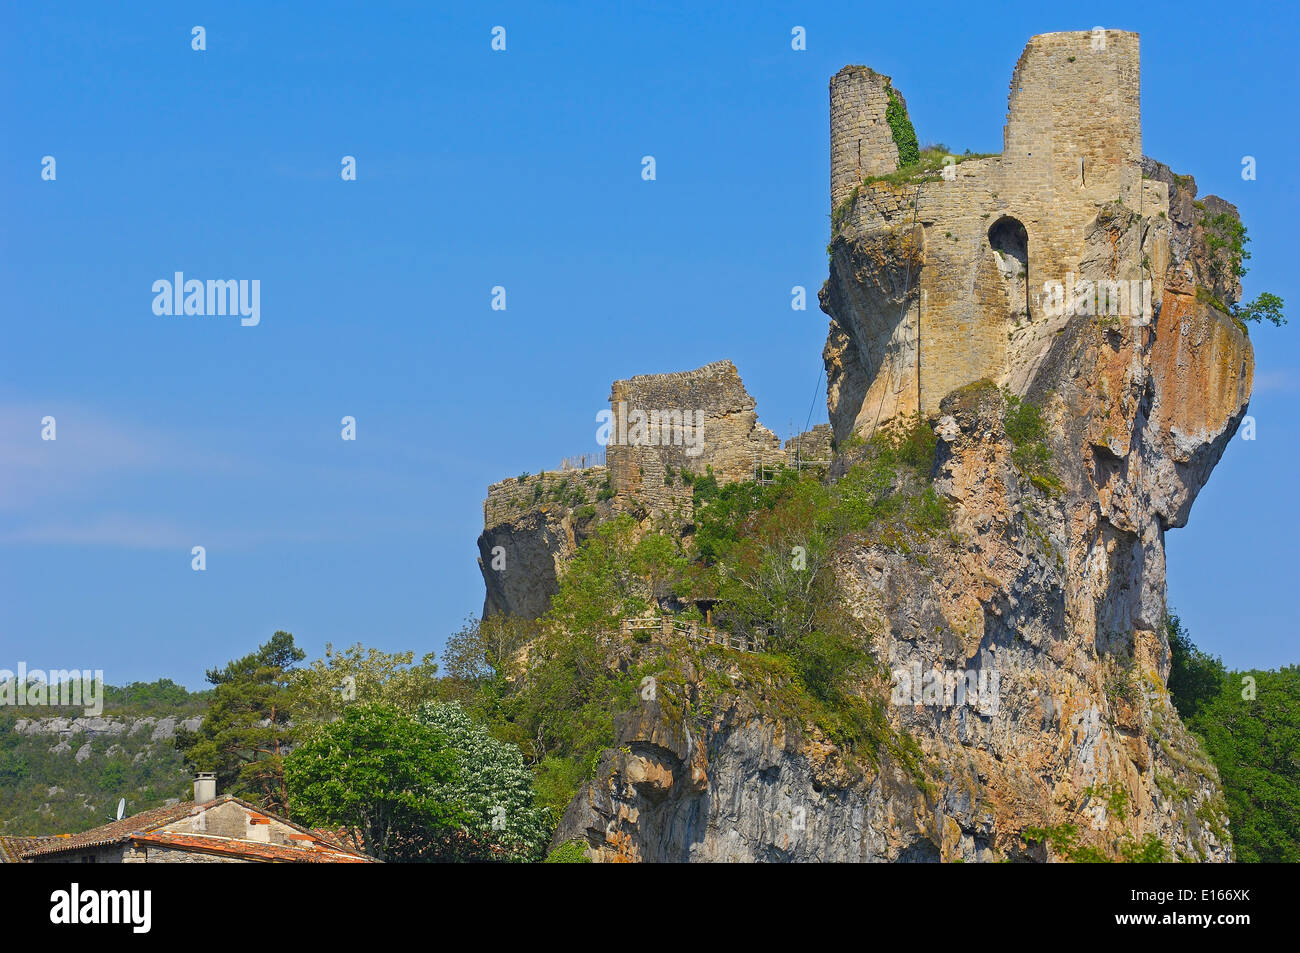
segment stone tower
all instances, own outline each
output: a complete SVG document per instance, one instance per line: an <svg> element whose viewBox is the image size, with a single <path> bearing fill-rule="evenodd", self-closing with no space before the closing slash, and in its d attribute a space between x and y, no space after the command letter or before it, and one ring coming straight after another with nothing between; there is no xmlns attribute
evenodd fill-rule
<svg viewBox="0 0 1300 953"><path fill-rule="evenodd" d="M831 274L821 304L833 319L826 349L830 413L837 437L874 427L900 413L934 413L941 399L957 387L985 377L1024 393L1063 319L1044 310L1044 284L1086 274L1097 280L1152 279L1157 303L1168 258L1167 225L1103 261L1093 246L1100 213L1111 206L1167 222L1169 199L1166 183L1143 179L1139 92L1139 41L1136 33L1110 30L1043 34L1030 39L1012 74L1002 155L952 158L946 176L932 170L899 184L872 179L898 169L898 152L884 115L893 81L864 67L845 67L830 81L833 225Z"/></svg>
<svg viewBox="0 0 1300 953"><path fill-rule="evenodd" d="M830 81L831 137L831 191L832 209L843 202L865 177L893 173L898 167L898 152L886 115L892 83L890 78L863 66L844 66Z"/></svg>

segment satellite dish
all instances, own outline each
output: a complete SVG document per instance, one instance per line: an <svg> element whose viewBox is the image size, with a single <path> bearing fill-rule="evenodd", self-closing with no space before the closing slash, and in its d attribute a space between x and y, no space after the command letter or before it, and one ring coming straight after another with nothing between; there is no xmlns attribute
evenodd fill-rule
<svg viewBox="0 0 1300 953"><path fill-rule="evenodd" d="M121 798L118 803L116 817L117 821L123 819L126 806L125 798Z"/></svg>

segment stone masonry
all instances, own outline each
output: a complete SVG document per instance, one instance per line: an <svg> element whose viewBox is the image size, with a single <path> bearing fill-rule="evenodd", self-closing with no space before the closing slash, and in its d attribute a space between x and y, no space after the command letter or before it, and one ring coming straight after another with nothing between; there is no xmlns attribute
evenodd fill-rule
<svg viewBox="0 0 1300 953"><path fill-rule="evenodd" d="M615 431L606 450L611 486L618 500L627 506L634 501L664 513L683 508L689 514L692 489L682 478L682 471L702 476L712 471L720 484L753 478L756 464L784 464L787 458L776 435L758 422L754 399L748 394L733 363L721 361L687 372L639 376L613 384L609 401L616 420L638 413L657 414L662 425L649 435L649 444L637 439L629 425L626 436ZM675 421L678 413L698 426L693 447L685 440L678 442L673 424L664 429L663 420Z"/></svg>
<svg viewBox="0 0 1300 953"><path fill-rule="evenodd" d="M900 184L870 179L897 171L897 152L879 100L892 81L861 67L841 70L831 82L832 205L836 212L830 279L822 293L822 306L833 318L825 353L829 382L828 402L837 440L857 429L870 429L898 414L937 412L939 400L956 388L984 377L1024 394L1049 344L1066 319L1045 313L1043 283L1080 275L1086 237L1104 206L1118 204L1146 218L1168 220L1169 201L1166 183L1143 177L1139 93L1139 45L1136 33L1114 31L1049 33L1031 38L1012 75L1002 155L956 162L952 179L930 174ZM1145 246L1134 245L1132 257L1095 263L1090 279L1152 279L1157 304L1169 249L1160 235Z"/></svg>
<svg viewBox="0 0 1300 953"><path fill-rule="evenodd" d="M832 79L830 85L831 107L831 176L832 206L838 206L865 177L893 172L898 167L898 153L886 116L892 82L890 78L863 66L845 66Z"/></svg>

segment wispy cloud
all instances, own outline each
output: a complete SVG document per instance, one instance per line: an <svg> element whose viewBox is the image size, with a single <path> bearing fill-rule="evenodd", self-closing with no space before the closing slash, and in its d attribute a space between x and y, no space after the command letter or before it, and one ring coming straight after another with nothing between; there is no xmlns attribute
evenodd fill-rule
<svg viewBox="0 0 1300 953"><path fill-rule="evenodd" d="M129 425L94 410L57 403L0 402L0 510L25 510L63 499L82 499L99 494L116 479L147 473L187 472L222 473L237 472L241 465L227 453L200 445L194 435L168 432L136 424ZM42 420L47 416L55 418L57 440L42 440Z"/></svg>
<svg viewBox="0 0 1300 953"><path fill-rule="evenodd" d="M194 535L177 526L164 522L122 514L111 514L86 521L49 523L32 525L9 531L0 531L0 543L10 544L23 543L38 544L108 546L135 549L182 549L194 544Z"/></svg>
<svg viewBox="0 0 1300 953"><path fill-rule="evenodd" d="M83 407L41 402L0 400L0 545L99 546L138 550L188 550L194 546L242 550L266 544L342 542L427 532L437 514L427 503L430 475L446 469L447 461L420 444L382 437L368 438L365 454L347 453L300 433L271 441L264 434L251 430L164 429ZM56 418L57 440L41 440L42 417Z"/></svg>
<svg viewBox="0 0 1300 953"><path fill-rule="evenodd" d="M1262 373L1256 375L1253 388L1255 392L1260 393L1266 392L1273 393L1288 393L1300 390L1300 373L1291 368L1283 368Z"/></svg>
<svg viewBox="0 0 1300 953"><path fill-rule="evenodd" d="M265 543L301 543L326 542L339 539L341 535L333 528L300 531L275 528L249 531L232 528L215 529L198 526L183 526L163 520L121 513L112 513L82 521L62 521L34 524L11 530L0 530L0 545L13 544L97 546L143 550L189 550L197 544L210 549L239 550Z"/></svg>

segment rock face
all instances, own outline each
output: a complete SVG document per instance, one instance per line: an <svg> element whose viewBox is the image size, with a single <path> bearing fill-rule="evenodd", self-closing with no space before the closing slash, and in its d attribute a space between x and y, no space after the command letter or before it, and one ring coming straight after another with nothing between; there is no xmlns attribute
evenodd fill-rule
<svg viewBox="0 0 1300 953"><path fill-rule="evenodd" d="M58 736L62 742L73 736L82 735L92 739L102 735L111 736L132 735L142 732L149 732L151 741L172 740L179 725L189 731L196 731L201 724L203 718L197 716L182 720L172 716L157 718L153 716L126 717L109 716L105 717L54 717L34 719L16 719L13 728L15 733L21 735L45 735Z"/></svg>
<svg viewBox="0 0 1300 953"><path fill-rule="evenodd" d="M480 567L486 587L484 614L502 613L533 619L545 613L558 587L558 577L565 563L571 559L598 515L607 517L613 511L608 502L600 500L601 490L606 484L606 467L595 467L577 471L539 474L491 485L485 507L485 528L478 541Z"/></svg>
<svg viewBox="0 0 1300 953"><path fill-rule="evenodd" d="M1167 694L1164 533L1181 525L1246 412L1253 374L1253 351L1243 328L1221 309L1237 300L1241 288L1206 235L1209 217L1236 215L1223 200L1195 201L1195 183L1140 155L1137 35L1108 31L1099 50L1094 32L1049 34L1031 39L1015 70L1003 156L959 162L954 179L900 186L886 181L847 184L897 167L882 139L879 94L887 80L867 70L842 71L832 83L833 195L838 197L831 274L821 299L832 320L826 351L829 413L837 442L919 410L939 437L933 484L952 506L952 532L908 551L858 541L840 548L833 569L846 604L894 675L888 723L922 752L920 773L895 755L850 771L825 737L793 727L741 692L689 725L674 705L648 700L619 721L620 739L570 806L555 840L581 839L598 861L777 860L860 861L1043 859L1058 856L1023 838L1027 828L1075 825L1081 842L1111 856L1154 835L1182 859L1231 860L1232 850L1217 773L1180 722ZM1042 408L1054 481L1037 480L1014 456L1005 390ZM1084 283L1150 281L1149 309L1058 307L1084 300ZM1074 286L1064 302L1054 302L1050 282ZM858 164L853 137L878 153ZM703 672L681 688L689 700Z"/></svg>

